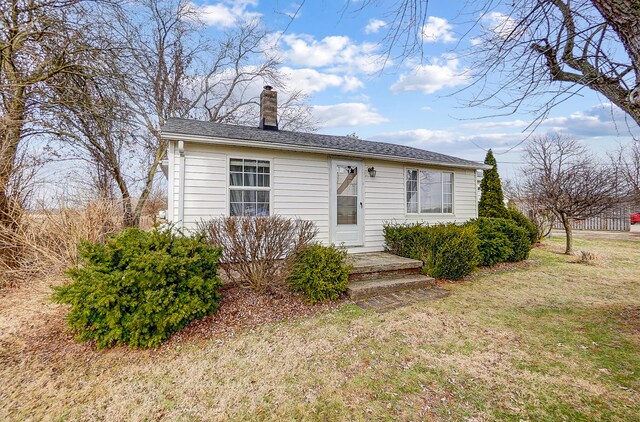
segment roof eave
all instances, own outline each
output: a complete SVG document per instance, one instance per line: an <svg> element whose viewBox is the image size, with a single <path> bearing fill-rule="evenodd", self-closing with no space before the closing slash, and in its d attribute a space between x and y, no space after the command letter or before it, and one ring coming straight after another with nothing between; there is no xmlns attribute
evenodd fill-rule
<svg viewBox="0 0 640 422"><path fill-rule="evenodd" d="M355 151L351 151L332 148L296 145L294 150L292 145L274 142L258 141L235 138L217 137L187 134L172 132L162 132L162 137L167 140L184 141L235 146L264 148L271 149L327 154L335 154L345 156L354 156L366 158L371 158L389 161L421 164L455 168L472 169L480 169L485 170L492 167L480 163L458 164L418 159L414 159L407 157L396 156Z"/></svg>

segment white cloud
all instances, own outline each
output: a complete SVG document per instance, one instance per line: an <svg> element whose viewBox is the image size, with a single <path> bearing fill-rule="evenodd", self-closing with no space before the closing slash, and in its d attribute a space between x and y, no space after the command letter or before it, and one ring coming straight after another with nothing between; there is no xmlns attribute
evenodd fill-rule
<svg viewBox="0 0 640 422"><path fill-rule="evenodd" d="M301 3L293 2L288 5L287 10L283 13L291 19L297 19L301 17L302 15L302 5Z"/></svg>
<svg viewBox="0 0 640 422"><path fill-rule="evenodd" d="M357 78L352 76L344 76L328 73L323 73L314 69L306 68L302 68L296 69L288 67L282 67L280 70L288 81L287 86L294 90L302 90L309 94L323 91L329 88L339 88L344 92L352 92L364 87L363 83Z"/></svg>
<svg viewBox="0 0 640 422"><path fill-rule="evenodd" d="M364 31L367 34L372 34L377 33L383 28L387 26L387 24L385 21L378 19L370 19L367 25L365 26Z"/></svg>
<svg viewBox="0 0 640 422"><path fill-rule="evenodd" d="M481 122L462 124L461 127L465 128L474 129L478 129L482 130L500 128L525 128L530 125L530 122L522 120L513 120L515 121L492 122Z"/></svg>
<svg viewBox="0 0 640 422"><path fill-rule="evenodd" d="M617 107L609 103L602 103L584 111L578 111L566 116L548 118L543 121L540 126L556 132L563 132L572 134L579 137L590 138L597 138L607 136L640 136L637 126L632 121L629 125L626 114Z"/></svg>
<svg viewBox="0 0 640 422"><path fill-rule="evenodd" d="M632 129L635 125L627 126L624 113L618 108L609 103L602 103L585 110L577 111L564 116L550 117L543 120L535 126L536 130L542 132L561 132L584 139L594 139L612 136L629 136L631 130L636 136L640 135L636 129ZM527 129L531 125L535 125L535 122L518 119L517 120L493 122L486 121L462 124L459 128L477 131L485 131L499 129L516 129L520 132Z"/></svg>
<svg viewBox="0 0 640 422"><path fill-rule="evenodd" d="M448 43L456 41L457 39L452 31L453 27L446 19L429 15L427 22L422 31L422 35L424 42L431 43L441 42Z"/></svg>
<svg viewBox="0 0 640 422"><path fill-rule="evenodd" d="M346 36L328 36L318 41L312 36L305 34L288 34L280 37L279 42L280 55L288 65L314 68L328 68L335 72L372 74L380 70L383 66L385 57L377 52L379 45L371 43L364 43L358 44Z"/></svg>
<svg viewBox="0 0 640 422"><path fill-rule="evenodd" d="M383 141L410 145L415 146L421 146L439 144L451 144L455 142L456 136L451 132L443 130L436 130L422 129L387 132L376 135L375 138Z"/></svg>
<svg viewBox="0 0 640 422"><path fill-rule="evenodd" d="M249 7L255 7L259 4L257 0L226 0L210 5L199 5L191 3L198 17L208 26L224 28L232 27L240 22L245 22L260 18L261 14L257 12L248 10Z"/></svg>
<svg viewBox="0 0 640 422"><path fill-rule="evenodd" d="M343 77L344 83L341 89L345 92L352 92L365 87L361 80L354 76L345 76Z"/></svg>
<svg viewBox="0 0 640 422"><path fill-rule="evenodd" d="M415 66L410 73L402 74L396 82L389 88L393 92L413 92L417 91L426 94L430 94L445 88L458 86L466 84L469 80L468 69L459 69L459 61L455 56L449 55L444 55L439 58L434 58L430 64Z"/></svg>
<svg viewBox="0 0 640 422"><path fill-rule="evenodd" d="M493 11L482 16L481 21L484 30L491 36L496 37L499 39L506 39L515 36L514 32L517 27L517 21L505 14ZM478 45L473 43L472 39L472 45Z"/></svg>
<svg viewBox="0 0 640 422"><path fill-rule="evenodd" d="M380 114L368 104L362 103L340 103L340 104L317 106L312 106L312 113L314 120L318 122L321 127L342 127L357 126L374 125L386 122L389 120Z"/></svg>
<svg viewBox="0 0 640 422"><path fill-rule="evenodd" d="M428 106L424 106L419 109L422 111L429 112L433 110L432 107Z"/></svg>

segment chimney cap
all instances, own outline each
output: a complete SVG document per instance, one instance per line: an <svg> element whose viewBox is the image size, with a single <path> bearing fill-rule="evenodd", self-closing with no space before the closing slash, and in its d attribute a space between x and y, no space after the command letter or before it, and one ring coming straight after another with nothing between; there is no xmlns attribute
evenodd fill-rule
<svg viewBox="0 0 640 422"><path fill-rule="evenodd" d="M269 91L273 89L274 88L270 85L265 85L264 88L265 90L269 90Z"/></svg>

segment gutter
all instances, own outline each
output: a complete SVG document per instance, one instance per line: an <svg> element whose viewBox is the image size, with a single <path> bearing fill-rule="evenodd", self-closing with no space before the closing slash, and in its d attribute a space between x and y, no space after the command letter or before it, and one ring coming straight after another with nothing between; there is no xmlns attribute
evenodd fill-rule
<svg viewBox="0 0 640 422"><path fill-rule="evenodd" d="M472 169L476 170L478 169L487 170L493 167L481 163L461 164L446 163L440 162L379 154L343 150L332 148L315 147L285 144L260 141L255 141L232 138L224 138L196 135L191 135L168 132L163 132L162 137L168 140L172 140L180 142L186 141L202 143L225 145L262 148L315 153L326 154L332 154L360 158L372 158L386 161L390 161L406 163L412 163L452 168Z"/></svg>

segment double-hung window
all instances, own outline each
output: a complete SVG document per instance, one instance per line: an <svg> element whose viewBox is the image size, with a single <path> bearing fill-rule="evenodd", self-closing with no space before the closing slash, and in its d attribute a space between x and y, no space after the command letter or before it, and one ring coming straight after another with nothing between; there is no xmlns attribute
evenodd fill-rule
<svg viewBox="0 0 640 422"><path fill-rule="evenodd" d="M442 214L449 214L453 213L453 182L454 176L452 172L446 172L431 170L407 169L405 174L406 188L406 207L407 213Z"/></svg>
<svg viewBox="0 0 640 422"><path fill-rule="evenodd" d="M266 216L270 215L270 203L271 165L270 161L264 160L256 160L235 158L231 158L229 162L229 210L230 216Z"/></svg>

